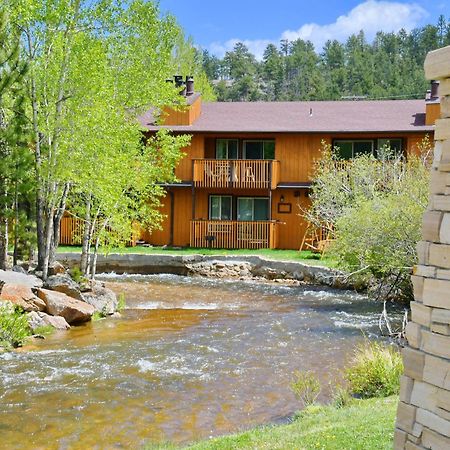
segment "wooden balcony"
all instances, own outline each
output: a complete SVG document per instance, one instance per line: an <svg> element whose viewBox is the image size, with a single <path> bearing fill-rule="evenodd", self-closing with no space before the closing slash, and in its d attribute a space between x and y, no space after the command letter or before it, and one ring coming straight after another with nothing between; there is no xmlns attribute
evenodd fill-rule
<svg viewBox="0 0 450 450"><path fill-rule="evenodd" d="M214 188L233 188L256 189L275 189L279 180L279 161L271 160L226 160L204 159L193 159L193 181L195 187Z"/></svg>
<svg viewBox="0 0 450 450"><path fill-rule="evenodd" d="M202 248L208 247L212 248L239 249L247 249L276 248L278 235L278 224L274 221L237 221L215 220L198 220L191 221L190 236L190 246Z"/></svg>

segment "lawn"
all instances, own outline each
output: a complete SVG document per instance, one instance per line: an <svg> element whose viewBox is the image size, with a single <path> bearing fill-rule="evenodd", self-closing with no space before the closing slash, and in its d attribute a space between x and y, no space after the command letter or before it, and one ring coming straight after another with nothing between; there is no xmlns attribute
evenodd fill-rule
<svg viewBox="0 0 450 450"><path fill-rule="evenodd" d="M350 405L340 408L329 406L312 406L301 413L292 423L285 425L264 426L240 433L207 440L185 447L185 450L230 450L234 449L281 450L319 449L330 450L375 450L392 449L395 418L398 396L393 396L386 398L376 398L365 400L353 400ZM150 446L146 449L174 449L179 448L170 444L166 446Z"/></svg>
<svg viewBox="0 0 450 450"><path fill-rule="evenodd" d="M288 261L295 262L299 262L311 265L320 265L334 267L336 262L328 257L321 258L319 254L316 254L309 251L285 250L260 249L256 250L250 250L240 249L236 250L220 249L196 248L171 248L135 246L137 247L123 247L108 249L108 253L130 254L186 255L193 255L195 254L216 256L261 256L268 259ZM77 253L81 252L81 247L77 246L59 246L57 252L73 252Z"/></svg>

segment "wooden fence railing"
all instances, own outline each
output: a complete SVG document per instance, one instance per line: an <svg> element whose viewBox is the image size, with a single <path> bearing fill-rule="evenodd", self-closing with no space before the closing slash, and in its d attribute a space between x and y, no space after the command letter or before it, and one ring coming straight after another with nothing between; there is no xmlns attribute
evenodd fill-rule
<svg viewBox="0 0 450 450"><path fill-rule="evenodd" d="M267 189L275 189L279 180L279 161L269 160L226 160L204 159L195 159L193 169L193 182L196 187L228 188Z"/></svg>
<svg viewBox="0 0 450 450"><path fill-rule="evenodd" d="M190 247L201 247L236 249L247 249L276 248L278 235L277 223L274 221L234 221L218 220L214 221L206 220L199 220L195 221L191 221L190 238Z"/></svg>

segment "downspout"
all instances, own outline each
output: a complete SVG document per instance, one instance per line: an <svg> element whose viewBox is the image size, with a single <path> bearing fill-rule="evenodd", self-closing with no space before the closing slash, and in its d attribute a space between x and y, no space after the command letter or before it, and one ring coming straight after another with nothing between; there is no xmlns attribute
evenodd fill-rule
<svg viewBox="0 0 450 450"><path fill-rule="evenodd" d="M174 202L174 193L172 190L168 190L168 191L170 198L170 226L169 247L173 247L174 235L174 209L175 211Z"/></svg>

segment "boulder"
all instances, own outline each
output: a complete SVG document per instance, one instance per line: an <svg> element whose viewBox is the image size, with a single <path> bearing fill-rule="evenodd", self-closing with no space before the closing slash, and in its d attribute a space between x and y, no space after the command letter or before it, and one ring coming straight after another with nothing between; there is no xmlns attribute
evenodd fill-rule
<svg viewBox="0 0 450 450"><path fill-rule="evenodd" d="M42 287L43 283L42 280L33 275L15 272L13 271L8 271L0 270L0 281L3 281L8 284L19 285L31 287Z"/></svg>
<svg viewBox="0 0 450 450"><path fill-rule="evenodd" d="M58 315L64 317L69 324L89 321L92 315L95 311L94 307L82 301L73 298L63 293L40 288L37 291L37 296L44 301L46 305L46 312L54 316Z"/></svg>
<svg viewBox="0 0 450 450"><path fill-rule="evenodd" d="M91 291L83 292L82 296L84 301L94 307L96 311L100 312L105 315L109 315L113 314L116 310L118 306L118 300L116 294L111 290L105 287L100 283L91 283Z"/></svg>
<svg viewBox="0 0 450 450"><path fill-rule="evenodd" d="M48 275L52 276L53 275L63 274L66 272L65 268L62 264L57 261L55 262L54 262L52 266L48 268Z"/></svg>
<svg viewBox="0 0 450 450"><path fill-rule="evenodd" d="M64 318L60 316L52 316L47 314L43 312L33 312L28 313L28 321L29 325L33 332L38 328L43 326L47 326L49 325L56 329L61 330L65 330L70 328L70 326Z"/></svg>
<svg viewBox="0 0 450 450"><path fill-rule="evenodd" d="M10 302L22 308L25 312L36 311L41 311L45 310L46 306L44 302L32 292L31 288L26 286L21 285L17 285L5 283L2 288L0 294L0 300Z"/></svg>
<svg viewBox="0 0 450 450"><path fill-rule="evenodd" d="M48 277L43 287L47 289L63 293L69 296L78 300L83 300L83 298L78 285L71 277L67 275L60 274Z"/></svg>

